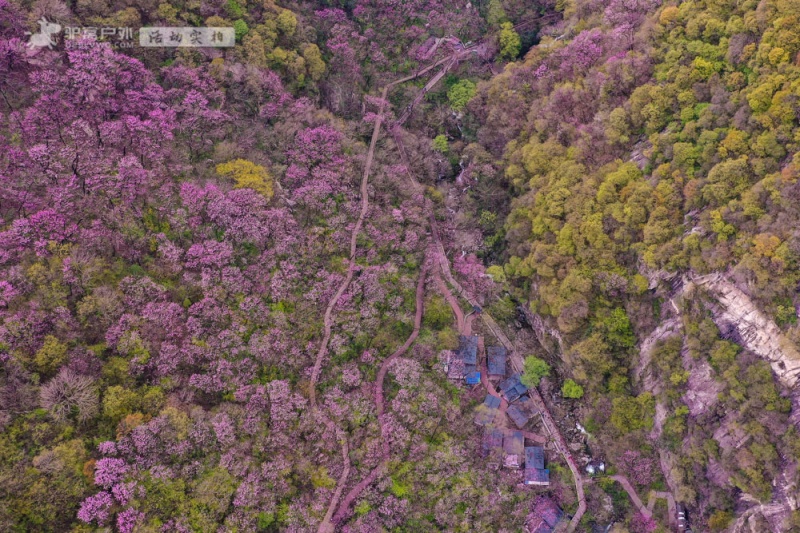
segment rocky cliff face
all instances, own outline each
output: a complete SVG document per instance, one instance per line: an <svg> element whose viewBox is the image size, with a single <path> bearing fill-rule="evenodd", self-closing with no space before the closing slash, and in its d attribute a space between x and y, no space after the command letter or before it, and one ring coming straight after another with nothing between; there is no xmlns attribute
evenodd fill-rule
<svg viewBox="0 0 800 533"><path fill-rule="evenodd" d="M768 361L779 380L787 387L794 388L800 380L800 352L794 344L785 337L775 322L758 309L748 296L720 274L696 277L687 281L684 290L685 294L690 294L694 287L702 287L718 302L713 312L715 321L722 332L734 333L742 346Z"/></svg>

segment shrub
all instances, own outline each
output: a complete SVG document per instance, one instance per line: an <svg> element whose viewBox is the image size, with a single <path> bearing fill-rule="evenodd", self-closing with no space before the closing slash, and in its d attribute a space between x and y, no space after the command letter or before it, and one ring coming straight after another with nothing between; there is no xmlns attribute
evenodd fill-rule
<svg viewBox="0 0 800 533"><path fill-rule="evenodd" d="M550 375L551 367L543 360L535 356L527 356L524 362L524 372L521 378L522 383L529 388L538 386L542 377Z"/></svg>
<svg viewBox="0 0 800 533"><path fill-rule="evenodd" d="M711 531L722 531L726 529L733 518L732 512L727 511L717 510L709 517L708 522L708 526Z"/></svg>
<svg viewBox="0 0 800 533"><path fill-rule="evenodd" d="M59 341L57 338L51 335L46 335L43 346L37 351L34 357L34 361L38 370L43 373L50 374L59 368L67 360L67 346Z"/></svg>
<svg viewBox="0 0 800 533"><path fill-rule="evenodd" d="M584 389L572 379L567 379L562 386L561 390L562 394L565 398L578 399L583 397L584 393Z"/></svg>
<svg viewBox="0 0 800 533"><path fill-rule="evenodd" d="M434 296L426 300L423 318L423 323L430 328L438 331L443 329L453 323L453 313L447 301L443 298L439 296Z"/></svg>
<svg viewBox="0 0 800 533"><path fill-rule="evenodd" d="M474 97L477 91L477 87L475 83L469 80L465 79L459 81L450 88L447 93L448 100L452 108L457 111L462 111L470 100Z"/></svg>
<svg viewBox="0 0 800 533"><path fill-rule="evenodd" d="M521 47L521 40L519 34L513 29L513 25L509 22L501 23L501 30L499 35L500 47L500 53L501 57L511 60L515 59L519 54Z"/></svg>
<svg viewBox="0 0 800 533"><path fill-rule="evenodd" d="M449 145L446 136L441 134L437 136L433 139L432 147L436 151L442 153L446 153L449 149Z"/></svg>

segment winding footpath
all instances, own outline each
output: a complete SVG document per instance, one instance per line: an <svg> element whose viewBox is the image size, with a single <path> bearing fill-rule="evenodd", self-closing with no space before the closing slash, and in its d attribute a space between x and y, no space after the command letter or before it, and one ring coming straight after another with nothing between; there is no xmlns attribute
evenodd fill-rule
<svg viewBox="0 0 800 533"><path fill-rule="evenodd" d="M669 525L673 530L677 528L676 520L677 518L677 511L675 499L671 493L665 492L649 491L648 502L646 506L641 499L632 484L625 475L608 475L608 479L618 482L627 493L638 512L648 519L652 519L656 499L663 499L667 500L668 516L668 521ZM592 483L594 479L588 478L585 483Z"/></svg>
<svg viewBox="0 0 800 533"><path fill-rule="evenodd" d="M329 504L326 514L319 526L318 533L333 533L334 529L331 518L340 498L351 468L349 457L349 447L345 432L336 427L332 420L318 409L316 394L316 386L319 380L323 360L327 352L332 330L333 310L353 279L356 267L357 239L369 208L368 183L376 146L383 117L382 115L387 89L384 89L374 128L369 150L366 159L360 188L361 200L361 210L351 235L349 264L346 276L339 288L330 301L326 309L323 320L324 328L324 335L315 360L309 387L309 395L312 411L319 417L326 428L329 435L336 434L340 443L343 463L343 470L340 476L333 496Z"/></svg>
<svg viewBox="0 0 800 533"><path fill-rule="evenodd" d="M535 405L540 410L543 424L551 438L558 453L563 457L571 472L575 483L578 506L568 527L569 532L575 531L587 508L585 497L584 484L580 471L569 450L565 440L537 389L529 389L529 394ZM468 293L463 288L452 275L449 262L439 234L438 225L432 209L429 215L431 231L437 251L437 257L440 269L445 278L456 291L460 295L473 306L479 306L478 302ZM480 314L487 328L509 352L511 365L515 372L520 372L523 368L522 358L514 348L512 343L489 314L485 310ZM413 185L419 189L423 189L411 172L406 151L397 129L393 129L394 139L404 160L404 165ZM458 305L451 304L458 317ZM451 296L447 301L454 302L455 298ZM445 292L450 292L445 285ZM487 391L492 389L488 386Z"/></svg>
<svg viewBox="0 0 800 533"><path fill-rule="evenodd" d="M441 80L460 59L476 52L486 44L477 44L457 51L413 74L387 84L383 89L361 182L361 211L351 234L349 264L346 276L326 308L323 319L323 338L316 356L309 384L309 400L312 412L325 426L329 435L336 435L341 447L343 469L325 515L318 528L318 533L332 533L336 530L334 524L342 519L357 496L367 486L375 480L388 459L388 441L384 434L384 417L383 380L392 360L407 350L417 337L421 322L425 275L427 267L421 272L417 290L417 310L414 330L406 343L384 362L376 379L375 399L383 440L384 460L363 480L350 491L336 513L336 520L332 520L351 469L348 443L346 433L337 427L332 420L320 410L317 404L316 388L321 373L323 360L327 354L332 330L334 309L353 279L356 268L357 239L369 208L368 185L376 147L384 117L387 96L390 89L400 84L413 80L442 65L443 69L433 77L395 123L392 131L396 134L396 127L403 124L410 116L414 106L420 102L428 91ZM430 209L431 228L438 251L437 256L442 271L459 293L466 296L463 290L450 273L449 264L438 236L433 209ZM488 327L508 348L512 345L489 315L485 315L484 319ZM404 147L398 143L406 160L406 170L417 188L422 187L412 175L408 166ZM463 313L458 324L463 328L465 324ZM473 306L473 301L468 299Z"/></svg>
<svg viewBox="0 0 800 533"><path fill-rule="evenodd" d="M464 314L459 305L456 298L453 295L448 289L437 270L434 275L434 280L439 291L449 304L453 310L456 318L456 328L459 333L463 332L465 327L465 321Z"/></svg>
<svg viewBox="0 0 800 533"><path fill-rule="evenodd" d="M318 528L318 533L334 533L335 527L332 518L340 499L350 473L349 446L345 432L339 429L317 406L316 389L322 368L322 363L327 353L332 331L333 311L339 300L349 286L355 274L356 266L357 239L369 208L368 185L376 147L384 117L383 113L388 92L394 86L417 78L439 66L445 64L444 69L436 75L435 82L439 81L461 56L471 53L471 50L463 50L450 55L415 73L386 85L381 92L380 102L368 152L366 158L361 184L361 210L351 235L349 264L346 276L327 306L323 320L324 331L323 338L316 356L309 386L309 399L312 411L321 421L330 435L336 434L340 444L343 463L343 469L325 515ZM355 497L348 494L346 510ZM426 91L435 84L432 79L426 86ZM417 338L412 339L406 342L410 345ZM383 406L381 402L379 409L382 415ZM421 313L421 305L418 303L418 312Z"/></svg>
<svg viewBox="0 0 800 533"><path fill-rule="evenodd" d="M424 290L427 271L426 265L420 273L416 291L416 311L413 331L403 345L387 358L382 364L376 377L374 387L374 397L381 435L382 458L379 464L375 466L365 478L355 486L351 490L342 501L332 521L335 524L340 523L347 515L352 504L369 485L376 481L378 477L385 469L390 459L390 451L388 429L385 414L384 381L389 368L394 360L402 355L408 350L418 337L421 326L423 311Z"/></svg>

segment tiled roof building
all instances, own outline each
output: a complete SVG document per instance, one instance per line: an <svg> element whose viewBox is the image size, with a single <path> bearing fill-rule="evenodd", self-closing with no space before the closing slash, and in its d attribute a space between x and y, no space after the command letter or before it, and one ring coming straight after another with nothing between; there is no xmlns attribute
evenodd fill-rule
<svg viewBox="0 0 800 533"><path fill-rule="evenodd" d="M524 483L527 485L549 485L549 470L544 468L544 450L541 446L525 447L525 470Z"/></svg>
<svg viewBox="0 0 800 533"><path fill-rule="evenodd" d="M496 376L505 377L506 371L506 366L507 352L505 348L501 346L491 346L487 348L488 370L488 376Z"/></svg>
<svg viewBox="0 0 800 533"><path fill-rule="evenodd" d="M502 382L501 382L499 386L503 395L507 400L510 403L520 398L520 396L528 391L527 387L520 382L520 374L515 374Z"/></svg>
<svg viewBox="0 0 800 533"><path fill-rule="evenodd" d="M459 347L457 352L460 358L464 361L465 365L477 365L478 340L478 336L475 335L471 336L460 335L459 338Z"/></svg>
<svg viewBox="0 0 800 533"><path fill-rule="evenodd" d="M522 429L532 417L536 415L538 411L536 409L532 400L527 396L521 396L518 401L508 407L507 412L508 415L517 427L517 428Z"/></svg>
<svg viewBox="0 0 800 533"><path fill-rule="evenodd" d="M527 533L552 533L558 524L564 517L564 513L550 498L544 497L540 497L535 502L526 520L524 531Z"/></svg>
<svg viewBox="0 0 800 533"><path fill-rule="evenodd" d="M491 395L487 395L483 403L477 409L477 413L475 419L475 423L481 426L485 426L493 423L498 413L501 402L500 398Z"/></svg>

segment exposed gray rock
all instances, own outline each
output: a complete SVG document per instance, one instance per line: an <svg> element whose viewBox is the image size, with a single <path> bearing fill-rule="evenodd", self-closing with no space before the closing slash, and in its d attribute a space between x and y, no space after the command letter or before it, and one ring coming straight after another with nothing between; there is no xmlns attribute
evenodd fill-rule
<svg viewBox="0 0 800 533"><path fill-rule="evenodd" d="M770 318L760 311L748 296L720 274L713 274L706 276L696 277L687 284L686 291L691 291L693 285L704 288L717 300L718 306L714 314L715 321L723 332L732 328L737 332L739 342L746 348L769 362L773 371L782 383L792 389L800 380L800 352L795 344L785 337L779 327Z"/></svg>
<svg viewBox="0 0 800 533"><path fill-rule="evenodd" d="M715 380L713 370L706 360L702 360L692 362L688 382L688 389L681 399L689 409L691 416L695 417L707 413L718 401L718 396L725 386Z"/></svg>

